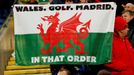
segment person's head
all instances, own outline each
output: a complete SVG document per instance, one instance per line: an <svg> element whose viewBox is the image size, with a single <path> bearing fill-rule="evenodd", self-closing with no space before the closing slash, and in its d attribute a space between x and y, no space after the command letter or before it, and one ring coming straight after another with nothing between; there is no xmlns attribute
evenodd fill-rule
<svg viewBox="0 0 134 75"><path fill-rule="evenodd" d="M58 70L60 71L56 74L59 75L71 75L71 72L69 70L65 69L60 69L62 70Z"/></svg>
<svg viewBox="0 0 134 75"><path fill-rule="evenodd" d="M53 1L54 0L49 0L49 3L52 3Z"/></svg>
<svg viewBox="0 0 134 75"><path fill-rule="evenodd" d="M122 12L122 17L128 22L130 22L134 17L134 11L133 11L126 10Z"/></svg>
<svg viewBox="0 0 134 75"><path fill-rule="evenodd" d="M134 4L132 3L128 3L126 4L124 9L127 10L134 11Z"/></svg>
<svg viewBox="0 0 134 75"><path fill-rule="evenodd" d="M109 71L105 70L101 70L96 74L99 75L112 75Z"/></svg>
<svg viewBox="0 0 134 75"><path fill-rule="evenodd" d="M73 4L73 0L65 0L65 4Z"/></svg>
<svg viewBox="0 0 134 75"><path fill-rule="evenodd" d="M80 3L88 3L88 0L80 0Z"/></svg>
<svg viewBox="0 0 134 75"><path fill-rule="evenodd" d="M30 0L30 3L34 3L38 1L35 0Z"/></svg>
<svg viewBox="0 0 134 75"><path fill-rule="evenodd" d="M115 29L114 27L115 33L119 33L118 34L121 38L125 38L123 37L127 36L128 31L128 27L127 23L125 19L122 18L124 17L118 16L115 18Z"/></svg>

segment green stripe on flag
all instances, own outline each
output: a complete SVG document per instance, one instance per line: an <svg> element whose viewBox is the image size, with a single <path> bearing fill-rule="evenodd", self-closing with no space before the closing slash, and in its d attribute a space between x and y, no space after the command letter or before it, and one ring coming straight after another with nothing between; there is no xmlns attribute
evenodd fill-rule
<svg viewBox="0 0 134 75"><path fill-rule="evenodd" d="M56 51L56 46L53 47L53 53L51 54L42 54L40 50L41 48L48 49L50 45L50 43L46 44L44 44L40 35L38 34L33 34L17 35L16 33L15 37L16 57L16 63L19 65L29 65L46 64L60 64L64 63L73 64L100 64L107 63L110 59L111 61L111 55L112 43L112 39L113 33L111 32L107 33L90 33L88 37L89 38L83 39L77 39L81 42L85 44L85 46L84 48L87 53L87 54L80 55L76 55L75 53L75 49L80 49L79 46L75 45L73 41L74 40L70 40L70 42L73 46L73 48L70 48L68 49L69 53L62 52L58 53ZM75 57L85 56L96 57L96 62L91 62L90 60L81 62L82 61L74 61L73 59L71 63L71 56L77 58ZM45 62L44 62L42 58L43 57L49 57L54 56L53 58L57 57L59 55L65 55L65 57L63 61L61 62L60 60L59 62L55 59L56 61L47 60L47 58ZM62 48L64 47L63 41L61 40L58 44L59 47ZM34 58L34 57L39 61L33 62L32 58ZM70 55L70 61L67 60Z"/></svg>

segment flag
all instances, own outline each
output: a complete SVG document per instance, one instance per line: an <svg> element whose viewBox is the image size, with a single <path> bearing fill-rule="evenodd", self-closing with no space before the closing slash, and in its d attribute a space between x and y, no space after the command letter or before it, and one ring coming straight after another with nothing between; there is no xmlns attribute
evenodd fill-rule
<svg viewBox="0 0 134 75"><path fill-rule="evenodd" d="M15 49L16 63L19 65L29 65L50 64L91 64L89 65L102 64L107 63L111 61L112 43L112 39L114 28L114 21L115 17L116 7L115 3L109 2L111 3L100 3L76 4L72 4L64 5L66 4L56 5L16 5L14 6L14 10L15 36Z"/></svg>

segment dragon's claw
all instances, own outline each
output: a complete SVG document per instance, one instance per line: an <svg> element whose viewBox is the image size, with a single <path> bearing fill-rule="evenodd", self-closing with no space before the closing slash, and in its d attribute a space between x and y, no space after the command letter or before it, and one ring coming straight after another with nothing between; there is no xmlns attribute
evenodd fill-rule
<svg viewBox="0 0 134 75"><path fill-rule="evenodd" d="M65 49L57 48L57 52L68 52L68 50L64 48Z"/></svg>
<svg viewBox="0 0 134 75"><path fill-rule="evenodd" d="M46 50L42 48L41 51L42 54L51 54L52 53L51 50Z"/></svg>

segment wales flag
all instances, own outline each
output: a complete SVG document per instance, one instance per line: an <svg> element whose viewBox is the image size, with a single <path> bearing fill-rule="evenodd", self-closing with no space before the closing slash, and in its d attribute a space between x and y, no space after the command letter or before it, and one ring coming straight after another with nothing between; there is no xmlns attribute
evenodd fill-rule
<svg viewBox="0 0 134 75"><path fill-rule="evenodd" d="M15 51L16 61L17 65L32 65L51 64L88 64L92 65L99 64L104 64L110 62L111 60L112 44L112 40L114 28L114 21L115 17L116 7L115 3L109 2L107 3L101 3L79 4L72 4L64 5L66 4L56 5L15 5L13 10L14 10L15 36Z"/></svg>

